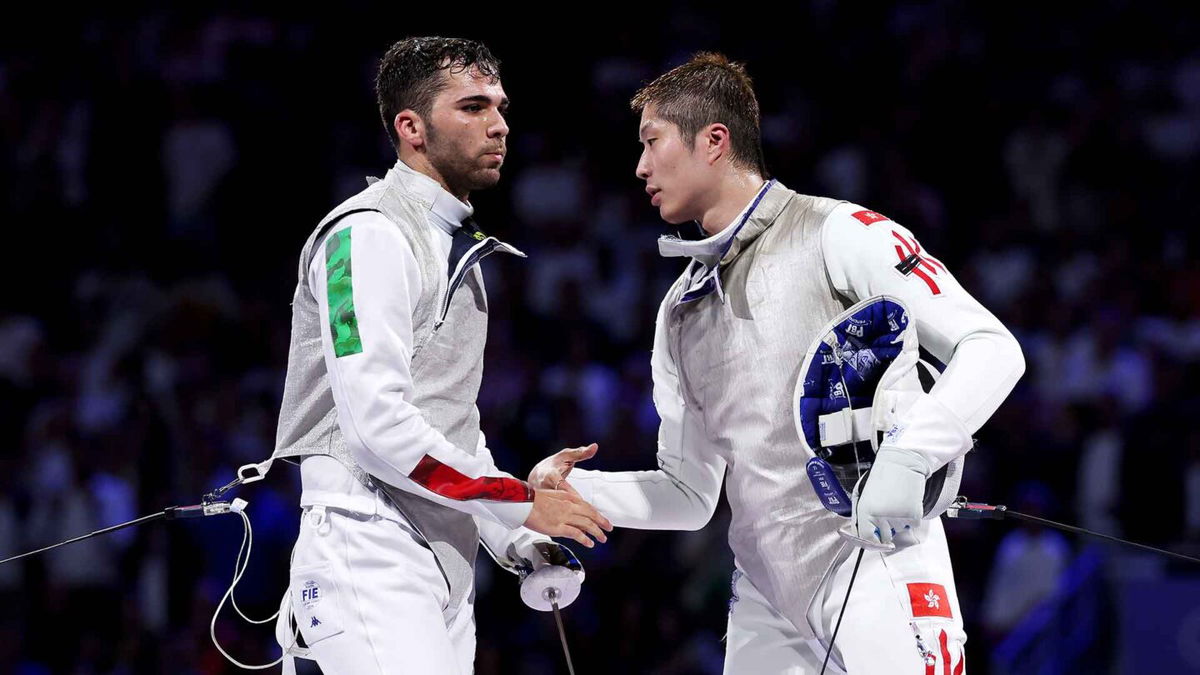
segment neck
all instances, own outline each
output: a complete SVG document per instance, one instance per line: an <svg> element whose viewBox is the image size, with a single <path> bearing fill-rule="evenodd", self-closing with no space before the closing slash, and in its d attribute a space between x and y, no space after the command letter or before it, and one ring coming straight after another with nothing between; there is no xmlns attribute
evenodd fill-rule
<svg viewBox="0 0 1200 675"><path fill-rule="evenodd" d="M445 178L428 159L426 153L416 152L400 154L400 160L410 168L430 178L436 182L447 192L464 203L469 203L469 192L452 187Z"/></svg>
<svg viewBox="0 0 1200 675"><path fill-rule="evenodd" d="M740 213L757 194L766 181L755 172L740 171L729 175L719 184L713 204L704 212L700 221L701 226L708 236L718 234L729 226L734 218Z"/></svg>

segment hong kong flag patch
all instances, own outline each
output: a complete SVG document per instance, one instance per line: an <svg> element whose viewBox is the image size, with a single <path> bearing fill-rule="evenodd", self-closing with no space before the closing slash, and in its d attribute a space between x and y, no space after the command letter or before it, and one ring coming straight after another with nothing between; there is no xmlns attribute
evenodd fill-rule
<svg viewBox="0 0 1200 675"><path fill-rule="evenodd" d="M851 214L852 217L858 220L866 226L869 226L878 222L889 220L886 216L876 212L868 210L862 210Z"/></svg>
<svg viewBox="0 0 1200 675"><path fill-rule="evenodd" d="M914 618L929 617L953 618L947 594L943 585L928 583L909 583L907 586L909 594Z"/></svg>

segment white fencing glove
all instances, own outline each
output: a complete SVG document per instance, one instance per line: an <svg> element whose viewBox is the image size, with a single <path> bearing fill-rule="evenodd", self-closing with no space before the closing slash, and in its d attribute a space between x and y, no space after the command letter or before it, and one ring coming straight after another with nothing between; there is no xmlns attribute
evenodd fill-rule
<svg viewBox="0 0 1200 675"><path fill-rule="evenodd" d="M925 460L907 451L889 446L881 447L867 476L856 491L862 491L854 502L853 520L859 538L885 545L892 544L898 549L917 543L916 529L924 515L924 501L927 476Z"/></svg>

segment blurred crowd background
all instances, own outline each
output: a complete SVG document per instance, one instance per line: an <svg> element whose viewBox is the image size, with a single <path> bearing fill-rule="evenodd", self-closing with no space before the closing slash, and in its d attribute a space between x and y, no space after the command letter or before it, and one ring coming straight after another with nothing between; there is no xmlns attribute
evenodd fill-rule
<svg viewBox="0 0 1200 675"><path fill-rule="evenodd" d="M648 366L655 307L683 263L657 256L655 239L666 231L633 175L640 148L627 100L640 84L703 48L746 62L759 90L768 167L792 189L856 201L909 227L1020 338L1029 370L1011 397L979 434L962 489L969 496L1191 553L1200 548L1200 388L1200 277L1196 187L1200 184L1200 14L1196 6L1120 1L1081 5L926 2L845 3L823 0L782 10L673 2L635 7L578 7L579 17L541 15L506 5L383 12L357 1L319 10L217 3L206 8L44 9L0 26L0 218L11 246L3 268L12 284L0 303L0 557L185 502L229 480L235 467L270 455L286 363L291 298L300 246L321 216L395 161L380 124L371 86L378 58L394 39L436 33L482 39L501 60L511 107L510 152L500 187L474 196L479 224L530 254L484 261L492 314L480 412L497 463L521 477L548 452L597 441L596 469L652 469L656 428ZM1197 567L1010 523L949 521L971 673L1200 672L1200 579ZM150 524L0 568L0 673L235 673L208 641L210 614L230 580L242 528L229 518ZM725 507L697 533L618 531L594 551L574 546L589 574L583 595L564 615L579 673L720 673L731 568ZM552 619L520 604L515 581L483 556L479 571L477 671L480 675L565 673ZM255 527L255 552L238 597L251 616L265 617L277 607L297 526L298 470L283 464L266 481L243 489ZM216 627L224 645L247 663L276 657L270 626L246 626L226 613Z"/></svg>

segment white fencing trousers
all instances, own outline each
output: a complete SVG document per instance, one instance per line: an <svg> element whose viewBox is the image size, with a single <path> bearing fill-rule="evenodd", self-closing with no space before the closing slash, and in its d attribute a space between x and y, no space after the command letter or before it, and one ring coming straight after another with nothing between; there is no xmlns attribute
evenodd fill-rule
<svg viewBox="0 0 1200 675"><path fill-rule="evenodd" d="M407 525L390 519L326 507L305 508L291 566L289 589L283 600L275 635L288 654L284 661L284 675L315 671L306 659L314 660L324 675L385 675L416 673L432 675L470 675L473 671L475 640L472 590L458 607L448 608L449 588L432 553ZM290 618L293 613L306 648L296 646Z"/></svg>
<svg viewBox="0 0 1200 675"><path fill-rule="evenodd" d="M868 551L863 556L826 673L846 675L966 675L963 646L966 641L944 532L940 520L922 521L918 535L922 542L886 556ZM807 617L816 638L802 638L792 624L772 607L741 570L735 570L727 636L724 674L818 675L844 600L858 550L846 546L812 602ZM910 622L915 620L924 645L934 659L931 665L922 659Z"/></svg>

